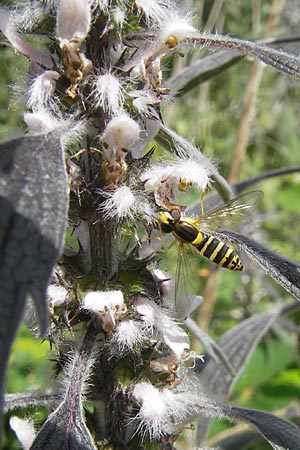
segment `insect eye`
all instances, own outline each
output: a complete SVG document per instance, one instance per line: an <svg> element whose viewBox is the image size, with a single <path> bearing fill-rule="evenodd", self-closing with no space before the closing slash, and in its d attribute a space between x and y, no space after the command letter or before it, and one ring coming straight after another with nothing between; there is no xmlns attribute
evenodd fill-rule
<svg viewBox="0 0 300 450"><path fill-rule="evenodd" d="M169 212L171 216L174 221L178 221L181 217L181 212L177 209L173 208L175 209L170 210Z"/></svg>

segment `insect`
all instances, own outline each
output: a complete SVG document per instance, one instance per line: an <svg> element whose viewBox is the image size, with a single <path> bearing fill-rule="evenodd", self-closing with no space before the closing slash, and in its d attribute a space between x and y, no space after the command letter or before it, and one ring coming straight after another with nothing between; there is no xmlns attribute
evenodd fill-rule
<svg viewBox="0 0 300 450"><path fill-rule="evenodd" d="M230 221L238 221L253 208L262 196L262 191L251 191L242 194L234 198L230 201L212 210L196 219L187 218L182 216L180 210L175 208L165 211L160 211L159 215L156 221L157 227L162 233L172 233L177 240L182 244L186 243L190 244L194 247L205 257L216 264L230 270L241 271L244 269L243 264L237 252L233 249L225 242L213 235L211 231L226 227L227 218Z"/></svg>

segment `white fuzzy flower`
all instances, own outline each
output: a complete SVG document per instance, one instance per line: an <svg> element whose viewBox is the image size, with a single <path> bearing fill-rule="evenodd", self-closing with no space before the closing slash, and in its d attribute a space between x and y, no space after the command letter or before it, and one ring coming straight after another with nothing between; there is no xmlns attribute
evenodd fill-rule
<svg viewBox="0 0 300 450"><path fill-rule="evenodd" d="M68 302L69 298L68 297L68 291L65 287L52 284L47 289L47 299L49 306L51 310L55 307L60 306L67 302Z"/></svg>
<svg viewBox="0 0 300 450"><path fill-rule="evenodd" d="M205 165L203 165L193 158L181 159L178 158L176 161L165 164L158 164L153 166L144 172L141 177L142 181L145 181L145 189L148 191L153 192L157 205L168 208L175 201L179 191L185 191L188 186L192 185L204 192L209 185L211 173Z"/></svg>
<svg viewBox="0 0 300 450"><path fill-rule="evenodd" d="M106 144L108 148L105 153L108 160L110 155L114 156L119 153L123 150L128 151L132 148L137 141L139 137L140 129L138 123L125 114L121 114L118 116L113 118L107 125L102 136L102 141Z"/></svg>
<svg viewBox="0 0 300 450"><path fill-rule="evenodd" d="M141 178L145 183L145 188L153 192L157 189L158 186L168 183L170 186L170 190L176 188L180 190L184 190L185 186L189 184L195 185L199 190L204 191L209 186L210 180L210 174L206 168L193 159L179 160L165 164L158 164L153 166L144 172Z"/></svg>
<svg viewBox="0 0 300 450"><path fill-rule="evenodd" d="M88 293L84 298L82 306L84 309L98 314L99 317L102 322L103 327L106 332L110 332L116 325L116 321L119 317L123 309L124 305L124 299L122 291L118 290L114 290L110 291L96 291Z"/></svg>
<svg viewBox="0 0 300 450"><path fill-rule="evenodd" d="M179 44L183 40L196 34L198 34L198 30L191 25L186 17L181 17L178 13L173 11L171 14L166 13L160 23L160 28L159 41L161 46L167 45L166 46L171 49Z"/></svg>
<svg viewBox="0 0 300 450"><path fill-rule="evenodd" d="M168 8L172 7L172 1L162 0L135 0L135 4L140 11L144 13L146 21L150 24L153 23L159 23L165 15Z"/></svg>
<svg viewBox="0 0 300 450"><path fill-rule="evenodd" d="M28 113L24 113L23 117L26 124L27 124L28 128L31 133L48 133L55 130L61 128L61 121L56 117L50 113L46 110L39 110L38 112Z"/></svg>
<svg viewBox="0 0 300 450"><path fill-rule="evenodd" d="M136 199L129 187L125 186L121 186L113 191L112 195L105 200L101 205L100 209L103 213L105 217L109 217L111 218L116 217L122 219L125 217L132 217L133 215L134 207ZM108 195L108 193L105 194Z"/></svg>
<svg viewBox="0 0 300 450"><path fill-rule="evenodd" d="M97 76L94 81L92 94L94 103L96 107L100 107L111 115L117 115L121 111L124 100L121 83L117 77L109 73Z"/></svg>
<svg viewBox="0 0 300 450"><path fill-rule="evenodd" d="M146 198L140 193L136 192L134 193L128 186L121 186L112 191L101 191L101 193L108 198L100 205L99 210L102 211L104 218L110 219L115 218L119 220L127 219L132 220L141 215L147 222L151 222L154 211L152 209Z"/></svg>
<svg viewBox="0 0 300 450"><path fill-rule="evenodd" d="M63 117L59 116L55 116L45 109L41 109L41 110L30 113L25 113L23 117L26 124L29 130L29 132L33 134L38 133L49 133L56 130L56 131L60 132L60 138L62 147L64 148L80 138L87 130L88 125L86 121L75 121L71 118L64 119Z"/></svg>
<svg viewBox="0 0 300 450"><path fill-rule="evenodd" d="M139 430L152 439L158 439L167 434L178 432L185 424L192 420L193 413L197 411L197 403L204 403L206 399L199 398L195 393L187 391L185 392L178 392L165 388L160 390L156 388L149 382L142 382L135 385L133 392L133 397L141 406L136 418L140 420Z"/></svg>
<svg viewBox="0 0 300 450"><path fill-rule="evenodd" d="M167 421L168 411L166 404L159 390L154 387L151 383L146 382L142 382L135 385L133 392L134 397L141 405L140 410L137 417L140 421L140 428L143 433L149 435L150 439L158 439L163 435L162 430L163 424Z"/></svg>
<svg viewBox="0 0 300 450"><path fill-rule="evenodd" d="M175 389L167 388L158 389L148 382L144 381L136 384L132 392L134 398L140 405L140 409L134 420L138 419L140 422L137 431L143 433L147 438L154 439L159 439L166 435L175 434L181 431L182 427L199 417L199 413L203 413L209 417L218 418L222 417L222 412L216 403L208 399L199 388L199 379L195 386L191 386L190 377L189 378L189 384L185 386L183 381L180 387Z"/></svg>
<svg viewBox="0 0 300 450"><path fill-rule="evenodd" d="M27 106L34 111L38 111L52 105L57 81L60 77L59 73L55 71L46 71L34 79L29 89L29 96L27 102Z"/></svg>
<svg viewBox="0 0 300 450"><path fill-rule="evenodd" d="M99 291L89 292L85 297L83 303L83 308L95 312L103 312L106 308L110 309L117 308L122 308L124 304L124 298L121 290L114 290L110 291Z"/></svg>
<svg viewBox="0 0 300 450"><path fill-rule="evenodd" d="M147 337L145 333L145 330L141 323L133 320L124 320L119 323L115 330L112 338L110 341L110 345L116 345L119 353L123 354L127 351L134 351L136 346L141 346Z"/></svg>
<svg viewBox="0 0 300 450"><path fill-rule="evenodd" d="M186 360L190 350L190 342L188 336L184 330L179 327L167 314L165 314L161 308L151 300L144 298L139 298L134 303L133 307L140 315L142 320L145 322L146 326L155 328L160 335L163 341L171 350L174 356L172 359L172 364L178 363L182 360Z"/></svg>
<svg viewBox="0 0 300 450"><path fill-rule="evenodd" d="M60 1L57 13L56 32L56 36L62 41L65 40L76 39L78 43L83 42L87 35L89 31L91 22L91 13L89 4L89 0L60 0Z"/></svg>

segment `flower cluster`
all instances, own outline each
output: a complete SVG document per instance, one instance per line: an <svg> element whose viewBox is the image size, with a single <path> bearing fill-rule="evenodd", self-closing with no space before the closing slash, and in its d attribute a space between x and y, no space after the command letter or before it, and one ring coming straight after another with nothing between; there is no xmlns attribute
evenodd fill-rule
<svg viewBox="0 0 300 450"><path fill-rule="evenodd" d="M184 209L178 203L178 195L192 185L202 193L208 188L217 171L213 164L194 146L186 147L186 142L176 138L171 157L152 162L153 150L146 151L147 143L159 133L162 126L159 109L160 105L171 93L164 85L162 66L165 58L181 47L183 41L197 32L190 22L190 17L171 0L108 1L98 0L47 0L19 8L7 16L10 25L1 27L14 48L34 62L27 94L25 119L29 133L46 135L58 130L68 169L70 202L69 206L70 234L77 242L79 251L63 255L64 283L61 276L48 289L48 305L51 315L49 336L60 358L74 351L76 364L68 365L68 376L75 384L69 386L62 405L50 417L44 428L60 421L65 410L71 416L68 394L78 382L80 393L76 405L81 422L83 416L81 404L86 398L97 406L100 397L108 406L117 395L116 385L123 385L119 406L121 422L130 423L120 406L126 400L129 411L141 407L131 418L135 423L132 439L136 434L151 440L177 433L191 412L193 401L192 393L171 391L181 382L177 372L181 366L192 365L197 357L191 350L189 336L174 317L174 309L168 300L173 288L172 277L158 269L152 255L143 253L143 243L147 240L146 233L157 225L159 211L173 208ZM44 50L36 51L23 41L17 32L37 30L47 18L52 26L51 54ZM126 379L116 377L119 361L132 371L130 382L134 388L126 388ZM92 362L87 377L80 379L80 364L87 361L90 353ZM42 430L36 439L40 446L45 438ZM83 428L89 442L92 438L84 424ZM138 24L139 32L131 32L134 23ZM135 273L137 282L130 281L130 273ZM185 308L182 316L190 314L191 308ZM63 332L70 333L71 337L61 339ZM81 322L86 325L78 332ZM94 387L86 390L88 382ZM102 437L108 439L106 430ZM65 370L62 362L59 370Z"/></svg>

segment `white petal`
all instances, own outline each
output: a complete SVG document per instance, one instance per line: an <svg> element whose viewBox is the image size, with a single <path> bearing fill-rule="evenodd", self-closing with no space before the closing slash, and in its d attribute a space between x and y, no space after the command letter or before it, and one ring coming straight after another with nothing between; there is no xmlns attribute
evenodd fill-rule
<svg viewBox="0 0 300 450"><path fill-rule="evenodd" d="M83 301L83 305L84 309L95 312L101 312L106 309L113 309L117 307L122 309L124 304L124 299L122 291L118 290L113 290L111 291L96 291L88 293L85 297Z"/></svg>
<svg viewBox="0 0 300 450"><path fill-rule="evenodd" d="M59 9L58 7L57 15L56 34L61 40L66 39L77 38L81 42L84 40L89 30L91 21L91 15L90 8L88 0L60 0Z"/></svg>

